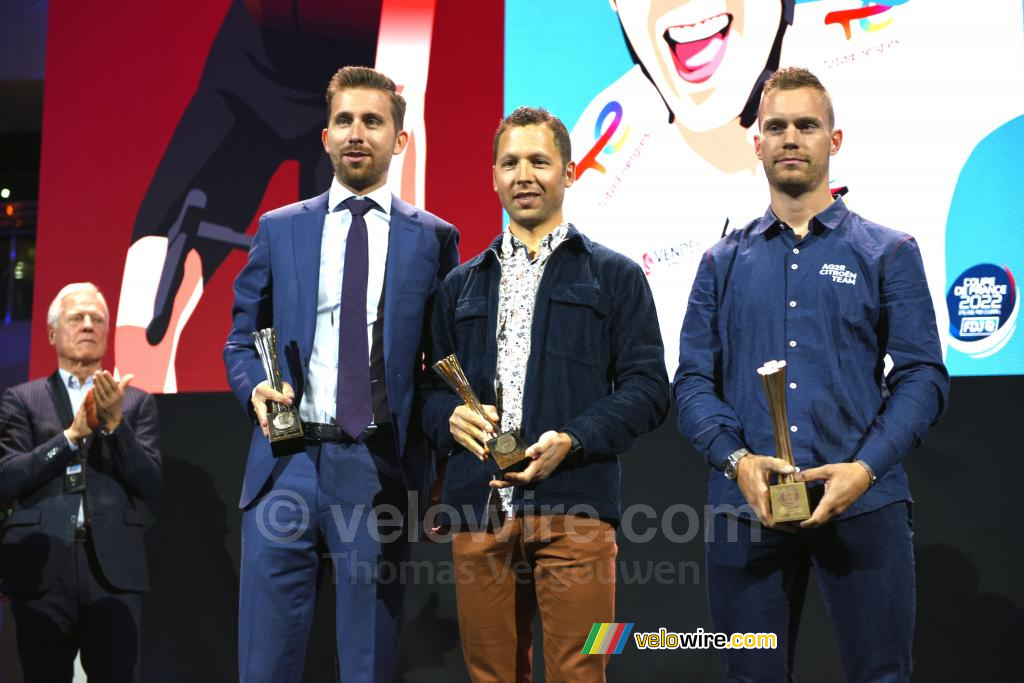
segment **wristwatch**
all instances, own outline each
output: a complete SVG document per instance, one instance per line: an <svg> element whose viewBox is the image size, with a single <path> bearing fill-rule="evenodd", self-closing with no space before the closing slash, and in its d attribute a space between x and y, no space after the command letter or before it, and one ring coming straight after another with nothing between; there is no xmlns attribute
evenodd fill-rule
<svg viewBox="0 0 1024 683"><path fill-rule="evenodd" d="M582 454L582 446L578 439L574 434L566 432L571 440L571 446L567 456L576 458Z"/></svg>
<svg viewBox="0 0 1024 683"><path fill-rule="evenodd" d="M745 448L739 448L728 456L724 464L723 469L724 476L730 480L736 480L738 473L737 467L739 461L745 456L750 454L749 450Z"/></svg>

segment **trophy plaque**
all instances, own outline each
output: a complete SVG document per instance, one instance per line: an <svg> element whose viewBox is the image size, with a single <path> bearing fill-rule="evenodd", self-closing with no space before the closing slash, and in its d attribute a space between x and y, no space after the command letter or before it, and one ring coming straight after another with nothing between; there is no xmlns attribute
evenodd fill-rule
<svg viewBox="0 0 1024 683"><path fill-rule="evenodd" d="M789 431L786 403L786 361L770 361L757 369L765 389L771 414L776 447L776 456L794 467ZM806 482L796 482L794 474L778 475L778 483L770 487L772 515L775 522L796 522L806 520L811 516Z"/></svg>
<svg viewBox="0 0 1024 683"><path fill-rule="evenodd" d="M442 359L433 365L433 369L439 374L468 407L486 419L482 405L472 389L456 356L452 354ZM518 430L512 430L499 434L485 443L491 456L503 473L514 468L526 458L525 452L526 448L522 441Z"/></svg>
<svg viewBox="0 0 1024 683"><path fill-rule="evenodd" d="M303 438L303 431L297 408L293 405L290 406L272 401L268 401L267 419L269 435L269 441L273 444ZM256 349L264 368L268 380L275 391L282 392L281 372L277 352L276 329L266 328L251 333Z"/></svg>

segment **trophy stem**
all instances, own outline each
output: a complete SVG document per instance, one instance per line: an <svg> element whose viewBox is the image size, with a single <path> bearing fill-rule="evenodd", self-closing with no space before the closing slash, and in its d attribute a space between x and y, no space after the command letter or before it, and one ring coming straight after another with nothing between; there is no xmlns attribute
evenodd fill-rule
<svg viewBox="0 0 1024 683"><path fill-rule="evenodd" d="M432 367L460 399L476 413L488 420L483 407L472 388L455 354L451 354L435 363ZM525 448L517 428L497 435L485 443L487 451L503 472L512 469L525 460Z"/></svg>
<svg viewBox="0 0 1024 683"><path fill-rule="evenodd" d="M758 368L768 401L776 447L776 456L792 467L795 466L789 434L789 423L786 405L786 361L770 361ZM810 517L809 504L805 482L798 482L794 474L782 474L778 477L778 483L770 487L773 515L776 521L784 522L805 520Z"/></svg>
<svg viewBox="0 0 1024 683"><path fill-rule="evenodd" d="M275 455L284 453L284 446L293 447L297 444L301 445L301 441L304 437L299 414L296 406L290 406L268 401L268 424L269 440ZM257 354L261 361L269 383L275 391L282 392L283 384L277 350L277 337L275 328L265 328L251 333Z"/></svg>

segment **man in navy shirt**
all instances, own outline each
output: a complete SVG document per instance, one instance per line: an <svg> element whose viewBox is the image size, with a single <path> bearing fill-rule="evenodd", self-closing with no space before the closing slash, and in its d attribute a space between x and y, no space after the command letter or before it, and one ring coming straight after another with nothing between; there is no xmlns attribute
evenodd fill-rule
<svg viewBox="0 0 1024 683"><path fill-rule="evenodd" d="M716 510L706 546L709 605L718 632L776 632L780 646L773 650L723 650L728 680L789 680L799 619L809 573L812 566L836 628L846 681L905 681L910 677L915 598L909 489L901 461L945 409L948 390L932 305L917 244L911 236L865 221L828 192L829 159L842 145L842 131L835 128L831 100L819 80L804 68L778 70L765 85L754 148L769 181L771 203L764 216L724 238L704 255L695 280L680 338L680 363L673 385L679 408L679 427L710 463L709 502ZM756 369L768 360L786 360L789 429L800 480L825 483L810 520L780 525L772 520L769 493L772 475L792 471L774 452L770 414ZM888 355L892 371L882 372Z"/></svg>

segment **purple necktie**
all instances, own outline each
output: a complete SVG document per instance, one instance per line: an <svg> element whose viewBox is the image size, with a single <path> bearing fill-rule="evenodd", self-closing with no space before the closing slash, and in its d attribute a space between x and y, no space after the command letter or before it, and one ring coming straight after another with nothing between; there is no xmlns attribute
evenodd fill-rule
<svg viewBox="0 0 1024 683"><path fill-rule="evenodd" d="M340 310L337 403L336 413L338 426L349 436L355 439L365 430L373 418L371 392L367 330L368 242L368 234L364 215L377 206L372 200L349 197L339 206L350 211L352 218L346 243Z"/></svg>

